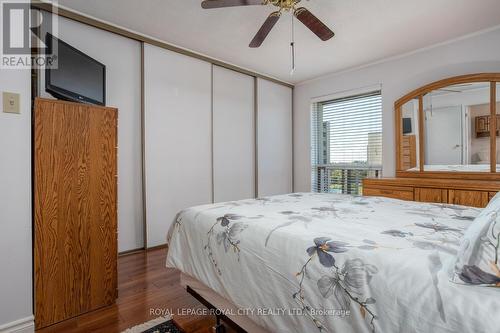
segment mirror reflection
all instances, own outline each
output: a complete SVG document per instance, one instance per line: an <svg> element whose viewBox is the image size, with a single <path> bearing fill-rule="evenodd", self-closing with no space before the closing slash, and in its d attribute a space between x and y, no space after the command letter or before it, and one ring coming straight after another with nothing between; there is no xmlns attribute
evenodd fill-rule
<svg viewBox="0 0 500 333"><path fill-rule="evenodd" d="M479 83L468 83L453 85L432 91L423 97L424 107L424 136L425 142L424 171L486 172L490 172L490 88L490 82L481 82Z"/></svg>
<svg viewBox="0 0 500 333"><path fill-rule="evenodd" d="M406 171L419 171L419 137L418 139L419 131L418 115L419 109L419 99L413 99L403 105L401 111L401 128L402 132L400 152L400 169Z"/></svg>

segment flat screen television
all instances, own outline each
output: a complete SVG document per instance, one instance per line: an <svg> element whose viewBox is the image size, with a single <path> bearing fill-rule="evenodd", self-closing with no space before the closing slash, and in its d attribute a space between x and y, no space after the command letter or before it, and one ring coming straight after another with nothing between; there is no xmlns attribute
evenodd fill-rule
<svg viewBox="0 0 500 333"><path fill-rule="evenodd" d="M106 101L106 66L61 40L47 33L46 42L50 53L57 42L57 64L56 68L47 67L45 71L45 90L57 98L73 101L101 105L105 105Z"/></svg>
<svg viewBox="0 0 500 333"><path fill-rule="evenodd" d="M412 119L410 118L403 118L403 134L407 134L412 133Z"/></svg>

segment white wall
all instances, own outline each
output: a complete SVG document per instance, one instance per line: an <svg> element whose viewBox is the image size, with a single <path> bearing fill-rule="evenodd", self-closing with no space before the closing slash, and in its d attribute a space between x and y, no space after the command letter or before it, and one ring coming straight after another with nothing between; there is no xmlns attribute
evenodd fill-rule
<svg viewBox="0 0 500 333"><path fill-rule="evenodd" d="M106 65L106 105L118 108L118 248L119 252L135 249L143 247L142 176L141 125L141 74L140 43L136 41L74 21L59 17L59 38ZM41 79L41 96L50 97L44 90L44 75Z"/></svg>
<svg viewBox="0 0 500 333"><path fill-rule="evenodd" d="M32 314L32 237L31 210L31 94L30 90L31 80L29 70L0 70L0 109L2 104L1 91L21 93L21 114L8 114L0 110L0 331L3 332L17 320L19 329L24 323L28 326L23 332L33 331Z"/></svg>
<svg viewBox="0 0 500 333"><path fill-rule="evenodd" d="M213 75L213 162L214 202L221 202L251 198L255 198L255 143L254 106L254 78L250 76L217 66L213 66Z"/></svg>
<svg viewBox="0 0 500 333"><path fill-rule="evenodd" d="M357 69L327 76L297 85L294 92L294 169L295 191L310 191L311 186L310 155L310 106L312 98L348 91L382 83L383 123L383 173L385 177L395 176L394 102L405 94L423 85L440 79L463 74L483 72L500 72L500 28L485 33L424 50L402 57Z"/></svg>
<svg viewBox="0 0 500 333"><path fill-rule="evenodd" d="M145 65L145 154L146 162L147 242L149 247L165 244L167 232L176 215L180 210L193 206L212 202L211 125L211 64L206 62L146 44L144 61Z"/></svg>
<svg viewBox="0 0 500 333"><path fill-rule="evenodd" d="M292 192L292 93L292 89L263 79L258 79L257 89L258 121L258 197L265 196L288 193Z"/></svg>

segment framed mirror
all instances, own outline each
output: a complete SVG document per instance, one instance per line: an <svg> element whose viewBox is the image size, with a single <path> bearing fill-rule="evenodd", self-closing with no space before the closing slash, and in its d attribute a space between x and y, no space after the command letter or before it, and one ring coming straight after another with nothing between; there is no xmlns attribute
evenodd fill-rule
<svg viewBox="0 0 500 333"><path fill-rule="evenodd" d="M468 75L446 79L426 85L406 95L395 103L396 117L396 141L397 177L432 177L481 179L479 178L500 179L500 155L500 89L498 83L500 79L500 72Z"/></svg>

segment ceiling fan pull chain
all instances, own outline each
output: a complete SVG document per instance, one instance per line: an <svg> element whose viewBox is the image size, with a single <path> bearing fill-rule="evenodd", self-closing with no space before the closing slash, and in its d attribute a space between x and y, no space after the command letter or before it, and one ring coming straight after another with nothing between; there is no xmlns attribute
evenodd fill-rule
<svg viewBox="0 0 500 333"><path fill-rule="evenodd" d="M292 13L291 18L291 44L290 42L291 50L291 70L290 75L293 75L295 71L295 52L294 33L294 16Z"/></svg>

